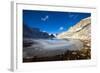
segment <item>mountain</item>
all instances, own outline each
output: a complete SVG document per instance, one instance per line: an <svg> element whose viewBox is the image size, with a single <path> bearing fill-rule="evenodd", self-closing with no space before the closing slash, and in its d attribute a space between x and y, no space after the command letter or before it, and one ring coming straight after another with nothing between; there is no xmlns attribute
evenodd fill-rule
<svg viewBox="0 0 100 73"><path fill-rule="evenodd" d="M23 24L23 37L26 38L36 38L34 39L39 38L45 39L50 38L54 38L56 36L52 35L54 34L50 35L46 32L41 31L39 28L32 28L25 24Z"/></svg>
<svg viewBox="0 0 100 73"><path fill-rule="evenodd" d="M85 18L80 21L75 25L70 28L69 29L69 30L61 33L57 35L57 38L63 39L62 38L64 39L69 38L75 39L86 40L90 40L91 38L91 17L86 17L88 18Z"/></svg>
<svg viewBox="0 0 100 73"><path fill-rule="evenodd" d="M32 29L25 24L23 24L23 37L26 38L32 38L33 36L33 35L32 34L40 31L38 30L40 29L34 28ZM35 36L34 34L34 38Z"/></svg>

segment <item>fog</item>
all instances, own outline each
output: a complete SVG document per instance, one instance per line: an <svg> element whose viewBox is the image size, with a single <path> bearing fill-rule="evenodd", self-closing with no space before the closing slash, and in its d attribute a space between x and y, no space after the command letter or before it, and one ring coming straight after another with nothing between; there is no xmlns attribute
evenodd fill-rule
<svg viewBox="0 0 100 73"><path fill-rule="evenodd" d="M24 47L23 50L23 56L24 58L39 57L48 57L58 55L64 54L67 50L73 51L71 50L78 50L82 49L83 45L83 44L80 40L70 39L65 40L59 39L32 39L30 40L34 43L33 44L27 47ZM28 38L27 41L29 41Z"/></svg>

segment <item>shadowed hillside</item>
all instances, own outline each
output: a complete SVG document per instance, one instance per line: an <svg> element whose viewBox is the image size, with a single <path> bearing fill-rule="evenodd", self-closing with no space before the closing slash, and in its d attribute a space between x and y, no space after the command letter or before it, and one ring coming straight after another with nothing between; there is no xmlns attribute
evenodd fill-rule
<svg viewBox="0 0 100 73"><path fill-rule="evenodd" d="M23 37L26 38L30 38L39 39L40 38L45 39L52 38L56 37L52 34L50 35L46 32L40 31L40 29L38 28L31 28L24 24L23 25Z"/></svg>

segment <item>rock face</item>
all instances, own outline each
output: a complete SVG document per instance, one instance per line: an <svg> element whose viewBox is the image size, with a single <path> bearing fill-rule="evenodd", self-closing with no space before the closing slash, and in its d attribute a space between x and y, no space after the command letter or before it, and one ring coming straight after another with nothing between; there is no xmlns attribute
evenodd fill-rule
<svg viewBox="0 0 100 73"><path fill-rule="evenodd" d="M59 39L66 38L70 38L84 40L91 40L91 18L89 17L84 19L83 19L75 25L73 27L69 28L69 30L58 35L57 38L61 38Z"/></svg>

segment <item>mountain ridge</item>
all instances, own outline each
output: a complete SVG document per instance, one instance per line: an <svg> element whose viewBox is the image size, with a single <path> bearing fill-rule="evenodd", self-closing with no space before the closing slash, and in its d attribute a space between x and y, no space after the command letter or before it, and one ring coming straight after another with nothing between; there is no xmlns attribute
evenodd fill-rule
<svg viewBox="0 0 100 73"><path fill-rule="evenodd" d="M75 25L69 28L69 30L61 33L57 35L57 38L62 39L67 38L65 39L70 38L77 39L86 40L90 40L91 38L90 39L91 35L90 36L91 32L91 17L86 17L88 18L85 18L80 21Z"/></svg>

